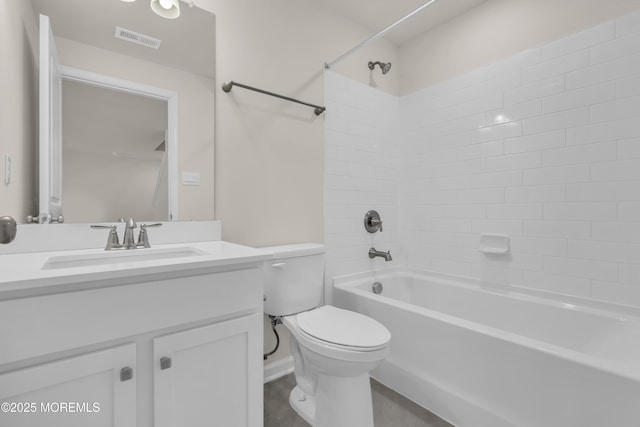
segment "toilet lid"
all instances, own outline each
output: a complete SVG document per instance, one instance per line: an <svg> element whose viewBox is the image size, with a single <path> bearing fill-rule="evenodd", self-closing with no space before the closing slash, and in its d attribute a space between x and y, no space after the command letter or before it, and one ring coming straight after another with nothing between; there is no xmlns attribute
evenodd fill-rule
<svg viewBox="0 0 640 427"><path fill-rule="evenodd" d="M301 330L317 339L335 344L353 347L373 348L383 346L390 341L391 335L387 328L375 320L359 313L341 309L331 306L323 306L297 315L297 323Z"/></svg>

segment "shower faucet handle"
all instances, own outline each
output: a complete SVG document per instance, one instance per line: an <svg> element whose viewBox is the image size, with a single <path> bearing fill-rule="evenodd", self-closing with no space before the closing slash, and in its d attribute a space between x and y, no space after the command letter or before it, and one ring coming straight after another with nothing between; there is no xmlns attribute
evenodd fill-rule
<svg viewBox="0 0 640 427"><path fill-rule="evenodd" d="M370 233L374 233L378 231L383 232L383 225L382 227L383 222L380 217L377 211L373 210L369 210L365 215L364 220L364 226L366 230Z"/></svg>

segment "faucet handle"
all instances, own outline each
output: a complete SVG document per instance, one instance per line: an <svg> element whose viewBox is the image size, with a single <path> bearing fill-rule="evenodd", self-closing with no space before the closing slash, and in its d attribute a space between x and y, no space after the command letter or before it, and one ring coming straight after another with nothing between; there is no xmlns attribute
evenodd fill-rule
<svg viewBox="0 0 640 427"><path fill-rule="evenodd" d="M105 250L110 250L115 247L119 247L120 245L117 230L117 226L115 225L105 226L107 225L91 225L90 227L93 229L108 229L110 230Z"/></svg>
<svg viewBox="0 0 640 427"><path fill-rule="evenodd" d="M146 229L150 227L158 227L162 226L162 223L153 223L151 224L142 224L140 227L140 231L139 233L137 246L142 246L146 248L150 248L150 242L149 244L148 234Z"/></svg>

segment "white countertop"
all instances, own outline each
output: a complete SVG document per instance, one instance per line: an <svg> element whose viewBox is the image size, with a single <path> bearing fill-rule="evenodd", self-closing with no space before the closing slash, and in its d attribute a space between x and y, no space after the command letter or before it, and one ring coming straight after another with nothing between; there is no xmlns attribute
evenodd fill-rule
<svg viewBox="0 0 640 427"><path fill-rule="evenodd" d="M66 268L41 269L50 258L55 258L79 255L104 254L104 249L90 249L38 252L0 255L0 300L3 294L11 291L42 290L51 287L84 283L92 281L99 281L175 272L184 272L189 270L213 268L249 263L256 263L270 258L274 255L270 250L253 248L222 241L201 242L154 245L149 249L141 248L129 250L119 249L108 252L134 255L149 251L168 250L182 248L192 248L203 254L184 257L114 263Z"/></svg>

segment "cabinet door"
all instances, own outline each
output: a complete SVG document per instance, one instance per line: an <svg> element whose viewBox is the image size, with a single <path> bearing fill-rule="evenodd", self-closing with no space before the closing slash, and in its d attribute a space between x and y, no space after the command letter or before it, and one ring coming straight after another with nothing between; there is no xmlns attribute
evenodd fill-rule
<svg viewBox="0 0 640 427"><path fill-rule="evenodd" d="M136 364L136 349L134 343L101 351L0 374L0 426L20 427L26 426L69 427L135 427L136 417L136 385L135 376L129 377L128 373L135 374Z"/></svg>
<svg viewBox="0 0 640 427"><path fill-rule="evenodd" d="M154 361L154 403L155 427L190 427L213 426L236 427L261 427L263 422L262 317L259 313L245 317L154 339L153 345Z"/></svg>

